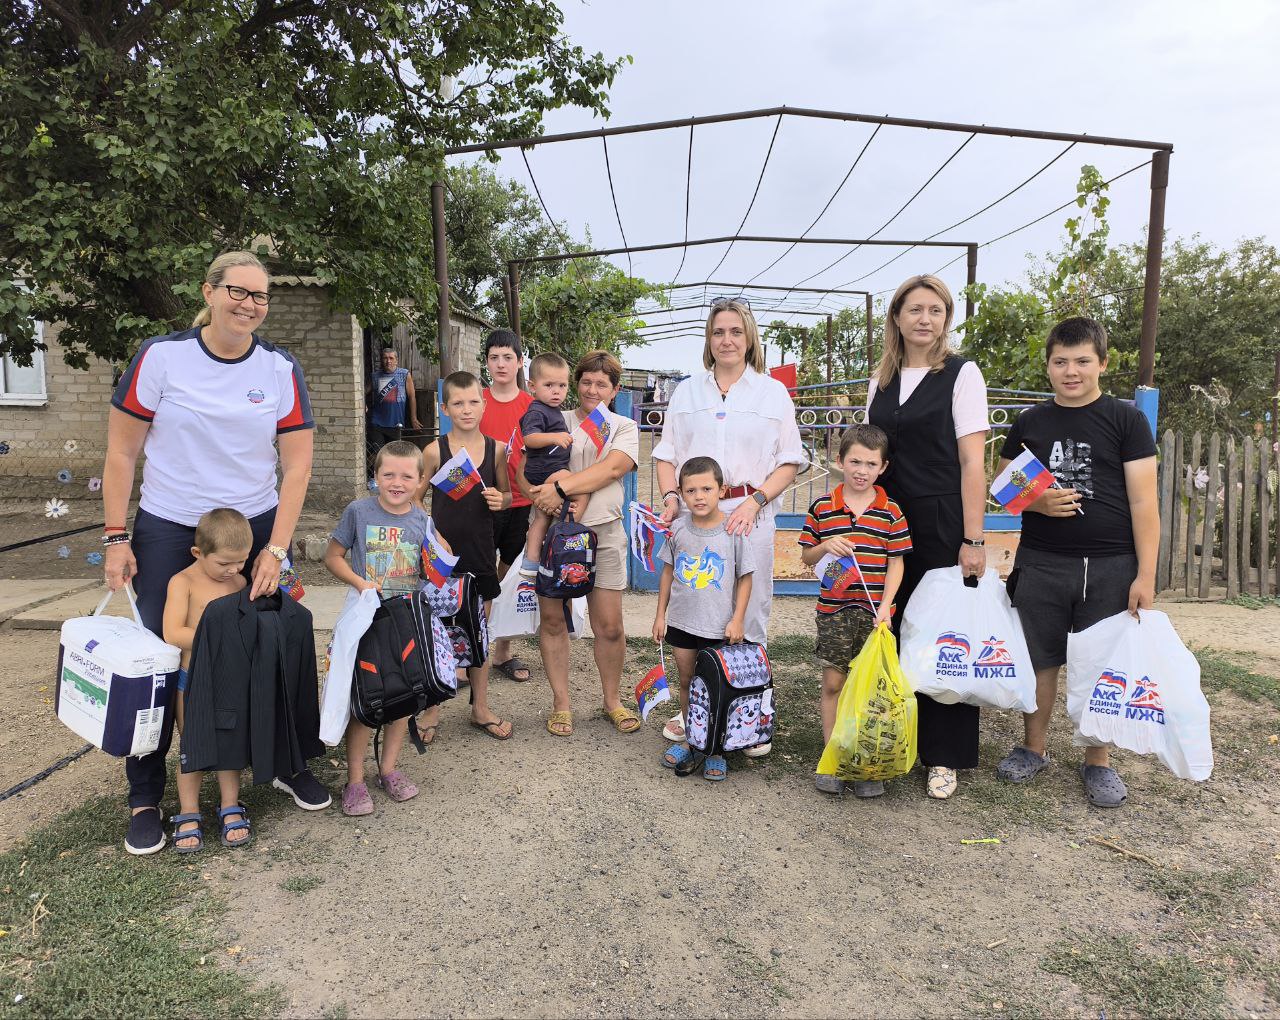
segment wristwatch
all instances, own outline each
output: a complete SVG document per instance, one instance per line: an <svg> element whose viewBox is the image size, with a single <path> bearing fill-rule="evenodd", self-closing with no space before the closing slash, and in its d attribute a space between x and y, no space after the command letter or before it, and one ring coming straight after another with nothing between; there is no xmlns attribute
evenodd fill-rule
<svg viewBox="0 0 1280 1020"><path fill-rule="evenodd" d="M966 537L962 540L965 545L972 547L985 547L985 539L973 540Z"/></svg>
<svg viewBox="0 0 1280 1020"><path fill-rule="evenodd" d="M751 494L754 501L762 508L768 504L770 498L761 490L757 489Z"/></svg>
<svg viewBox="0 0 1280 1020"><path fill-rule="evenodd" d="M283 562L287 557L287 550L280 546L270 544L265 547L267 551L279 561Z"/></svg>

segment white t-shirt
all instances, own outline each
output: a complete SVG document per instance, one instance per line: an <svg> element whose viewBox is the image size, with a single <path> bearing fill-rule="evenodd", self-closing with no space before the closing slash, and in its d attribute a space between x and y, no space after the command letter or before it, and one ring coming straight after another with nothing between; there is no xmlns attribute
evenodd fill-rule
<svg viewBox="0 0 1280 1020"><path fill-rule="evenodd" d="M111 404L121 411L151 424L144 445L145 459L139 508L171 522L193 527L204 512L219 507L231 507L251 518L270 510L279 502L276 490L277 435L315 427L302 370L290 354L255 336L247 353L232 361L216 357L201 341L198 327L168 335L146 340L117 385Z"/></svg>
<svg viewBox="0 0 1280 1020"><path fill-rule="evenodd" d="M782 382L748 368L723 400L710 369L697 373L680 383L672 394L666 410L661 440L652 450L653 459L671 463L677 468L692 456L710 456L720 464L727 486L750 484L758 488L775 469L784 464L804 465L807 461L795 418L795 406Z"/></svg>
<svg viewBox="0 0 1280 1020"><path fill-rule="evenodd" d="M967 361L958 371L952 393L952 412L956 438L988 430L989 415L985 379L975 362ZM904 405L929 371L927 367L900 369L900 388L899 403ZM869 382L866 407L869 412L876 390L876 383L873 379Z"/></svg>

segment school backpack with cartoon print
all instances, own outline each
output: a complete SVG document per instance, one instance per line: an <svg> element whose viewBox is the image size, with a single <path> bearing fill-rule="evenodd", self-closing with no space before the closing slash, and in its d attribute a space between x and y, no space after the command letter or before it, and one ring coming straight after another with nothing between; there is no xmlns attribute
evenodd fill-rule
<svg viewBox="0 0 1280 1020"><path fill-rule="evenodd" d="M597 536L593 530L574 521L569 501L565 500L559 519L551 524L544 540L535 588L538 596L567 600L587 595L594 587L596 566Z"/></svg>
<svg viewBox="0 0 1280 1020"><path fill-rule="evenodd" d="M468 572L450 577L439 591L443 595L428 600L432 605L432 612L436 612L436 606L447 604L447 612L438 612L439 620L448 636L452 653L459 668L482 666L488 656L489 636L483 601L475 584L475 577ZM443 596L447 588L448 596Z"/></svg>
<svg viewBox="0 0 1280 1020"><path fill-rule="evenodd" d="M691 679L686 724L689 746L701 753L709 755L742 750L769 742L773 739L775 720L771 667L765 648L759 644L745 641L736 644L720 643L700 650L697 655L694 675Z"/></svg>

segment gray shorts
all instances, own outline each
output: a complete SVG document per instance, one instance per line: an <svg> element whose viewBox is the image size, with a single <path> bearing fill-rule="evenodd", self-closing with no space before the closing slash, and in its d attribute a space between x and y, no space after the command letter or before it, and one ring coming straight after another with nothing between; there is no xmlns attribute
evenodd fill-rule
<svg viewBox="0 0 1280 1020"><path fill-rule="evenodd" d="M1009 596L1020 617L1033 667L1037 670L1065 665L1068 633L1081 631L1128 608L1129 589L1137 574L1137 557L1131 554L1081 558L1049 553L1020 546L1007 585Z"/></svg>

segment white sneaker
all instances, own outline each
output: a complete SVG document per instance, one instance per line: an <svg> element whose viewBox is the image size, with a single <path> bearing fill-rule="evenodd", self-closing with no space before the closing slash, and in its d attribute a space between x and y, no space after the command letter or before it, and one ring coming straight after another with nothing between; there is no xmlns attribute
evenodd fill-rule
<svg viewBox="0 0 1280 1020"><path fill-rule="evenodd" d="M743 753L747 758L761 758L767 756L771 750L771 742L767 742L744 750Z"/></svg>

